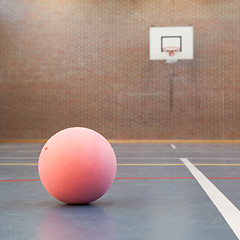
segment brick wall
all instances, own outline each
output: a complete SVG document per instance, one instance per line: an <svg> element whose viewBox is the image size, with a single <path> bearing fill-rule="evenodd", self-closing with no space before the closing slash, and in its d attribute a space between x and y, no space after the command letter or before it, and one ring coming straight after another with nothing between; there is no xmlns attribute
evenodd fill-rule
<svg viewBox="0 0 240 240"><path fill-rule="evenodd" d="M61 129L73 126L85 126L93 129L112 139L240 139L240 56L239 52L240 38L240 0L223 1L205 0L182 1L178 0L120 0L50 0L1 0L0 5L0 138L47 138ZM173 90L173 109L169 111L169 65L162 61L149 61L149 27L153 26L183 26L192 25L194 29L194 60L180 61L172 66L174 71Z"/></svg>

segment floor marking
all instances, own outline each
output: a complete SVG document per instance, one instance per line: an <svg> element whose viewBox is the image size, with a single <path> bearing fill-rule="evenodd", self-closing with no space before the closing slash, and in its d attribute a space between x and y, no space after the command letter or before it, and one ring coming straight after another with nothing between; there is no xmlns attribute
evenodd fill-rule
<svg viewBox="0 0 240 240"><path fill-rule="evenodd" d="M236 144L240 143L240 141L239 139L233 140L193 140L187 139L189 140L171 139L166 139L162 140L156 139L130 139L132 140L124 139L108 139L109 142L113 144L120 143L126 144L127 143L173 143L171 142L178 143L187 143L192 144L209 143L213 144L218 143L227 143L225 144L236 143Z"/></svg>
<svg viewBox="0 0 240 240"><path fill-rule="evenodd" d="M10 179L8 180L0 180L0 182L16 182L29 181L40 181L40 179Z"/></svg>
<svg viewBox="0 0 240 240"><path fill-rule="evenodd" d="M178 157L149 157L145 156L147 157L117 157L117 159L122 160L128 159L129 160L163 160L175 160L180 158ZM220 158L210 157L187 157L188 159L197 160L231 160L236 160L240 161L240 157L231 158L225 157ZM38 160L38 157L12 157L4 156L6 157L0 156L0 159L29 159Z"/></svg>
<svg viewBox="0 0 240 240"><path fill-rule="evenodd" d="M0 163L1 166L35 166L39 164L36 163Z"/></svg>
<svg viewBox="0 0 240 240"><path fill-rule="evenodd" d="M153 160L172 160L179 159L179 157L164 157L166 158L162 157L149 157L145 156L147 157L117 157L117 159L122 160L120 159L125 160L125 159L134 160L146 160L144 159ZM188 159L199 160L207 160L205 159L210 160L236 160L240 161L240 157L236 158L231 158L225 157L221 158L207 157L187 157Z"/></svg>
<svg viewBox="0 0 240 240"><path fill-rule="evenodd" d="M1 155L0 159L38 159L38 157L7 157L9 156L3 157Z"/></svg>
<svg viewBox="0 0 240 240"><path fill-rule="evenodd" d="M240 238L240 229L239 225L240 221L240 211L222 194L215 185L211 183L206 176L202 174L202 172L197 169L189 160L185 158L181 158L180 160L182 161L195 178L209 197L214 204L222 215L230 227L238 238L239 240Z"/></svg>
<svg viewBox="0 0 240 240"><path fill-rule="evenodd" d="M163 179L194 179L194 177L118 177L120 178L115 178L115 180L146 180ZM0 180L0 182L15 182L32 181L40 181L40 179L8 179L6 180Z"/></svg>
<svg viewBox="0 0 240 240"><path fill-rule="evenodd" d="M233 143L240 143L240 141L239 139L233 140L200 140L185 139L187 140L177 139L165 139L161 140L157 139L109 139L107 140L111 143L124 143L122 144L129 143L172 143L170 142L179 143L213 143L211 144L218 143L224 143L228 144ZM47 142L48 139L0 139L0 143L43 143Z"/></svg>
<svg viewBox="0 0 240 240"><path fill-rule="evenodd" d="M171 144L172 149L176 149L176 146L173 144Z"/></svg>
<svg viewBox="0 0 240 240"><path fill-rule="evenodd" d="M147 179L145 180L150 179L196 179L193 177L118 177L120 178L116 178L114 179L119 180L130 179L128 180L137 179ZM240 178L231 178L215 177L206 177L209 179L218 179L222 180L220 179L227 180L240 180Z"/></svg>
<svg viewBox="0 0 240 240"><path fill-rule="evenodd" d="M117 180L149 180L160 179L158 180L165 179L196 179L193 177L118 177L114 179ZM7 179L5 180L0 180L0 182L15 182L32 181L40 181L40 179ZM208 179L216 179L233 180L240 180L240 178L230 178L214 177L208 177Z"/></svg>
<svg viewBox="0 0 240 240"><path fill-rule="evenodd" d="M160 163L144 163L140 164L136 163L126 163L120 164L120 163L116 165L121 166L184 166L184 164L176 164Z"/></svg>
<svg viewBox="0 0 240 240"><path fill-rule="evenodd" d="M202 163L197 163L192 165L203 166L240 166L240 164L209 164L205 163L207 164L204 163L200 164Z"/></svg>
<svg viewBox="0 0 240 240"><path fill-rule="evenodd" d="M160 157L117 157L118 160L179 160L179 157L168 158L167 156L166 158ZM239 159L240 161L240 158Z"/></svg>
<svg viewBox="0 0 240 240"><path fill-rule="evenodd" d="M116 165L123 166L184 166L184 164L179 164L175 163L171 164L167 163L141 163L143 164L135 163L124 163L120 164L120 163ZM197 163L192 165L201 166L240 166L240 164L207 164Z"/></svg>
<svg viewBox="0 0 240 240"><path fill-rule="evenodd" d="M240 178L228 177L208 177L208 179L213 179L226 180L240 180Z"/></svg>
<svg viewBox="0 0 240 240"><path fill-rule="evenodd" d="M121 166L184 166L184 164L182 163L148 163L119 163L116 165ZM0 166L36 166L39 164L37 163L0 163ZM192 165L199 166L240 166L240 164L218 164L200 163L195 163Z"/></svg>
<svg viewBox="0 0 240 240"><path fill-rule="evenodd" d="M126 163L120 164L120 163L116 165L123 166L183 166L185 165L181 163L177 164L160 163L145 163L141 164L137 163ZM37 163L0 163L0 166L36 166L39 164Z"/></svg>
<svg viewBox="0 0 240 240"><path fill-rule="evenodd" d="M127 163L125 164L118 164L116 165L123 166L184 166L184 164L166 164L168 163L164 164L166 163L160 164L155 163L153 164L154 163L144 164L137 164L131 163ZM240 166L240 164L199 164L197 163L192 165L199 166Z"/></svg>
<svg viewBox="0 0 240 240"><path fill-rule="evenodd" d="M162 179L194 179L194 177L120 177L118 178L114 178L117 180L147 180Z"/></svg>

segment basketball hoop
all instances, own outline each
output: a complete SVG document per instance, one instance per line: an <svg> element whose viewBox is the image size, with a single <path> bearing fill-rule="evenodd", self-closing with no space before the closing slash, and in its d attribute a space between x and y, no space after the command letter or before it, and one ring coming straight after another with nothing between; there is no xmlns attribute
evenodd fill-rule
<svg viewBox="0 0 240 240"><path fill-rule="evenodd" d="M167 60L166 58L167 63L173 63L177 62L177 59L173 57L177 54L176 53L181 51L180 47L165 47L161 49L163 50L162 51L168 54Z"/></svg>

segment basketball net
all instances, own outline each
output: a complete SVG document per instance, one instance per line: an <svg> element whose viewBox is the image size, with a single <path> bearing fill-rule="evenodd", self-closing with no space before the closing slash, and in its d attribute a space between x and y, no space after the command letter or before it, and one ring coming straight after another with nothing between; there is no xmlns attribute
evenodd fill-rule
<svg viewBox="0 0 240 240"><path fill-rule="evenodd" d="M171 63L169 64L177 62L177 59L176 58L172 58L174 57L176 53L180 51L180 48L178 47L165 47L164 49L163 47L163 52L166 52L167 53L169 57L166 59L167 63Z"/></svg>

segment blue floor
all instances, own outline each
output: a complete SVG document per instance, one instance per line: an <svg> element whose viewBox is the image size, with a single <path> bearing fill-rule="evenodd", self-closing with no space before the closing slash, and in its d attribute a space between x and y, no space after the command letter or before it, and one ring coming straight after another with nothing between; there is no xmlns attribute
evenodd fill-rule
<svg viewBox="0 0 240 240"><path fill-rule="evenodd" d="M194 164L227 164L225 165L194 165L240 210L240 145L236 144L175 144L176 150L169 144L112 144L119 164L115 181L110 189L102 198L88 205L67 205L57 201L46 192L39 180L37 166L38 156L43 144L32 144L0 143L0 239L7 240L31 240L39 239L50 240L72 239L96 240L131 240L138 239L155 240L159 239L164 240L234 240L238 239L218 210L186 167L181 163L180 158L187 158ZM11 163L31 163L36 165L8 165ZM143 165L145 164L166 164L164 165ZM141 165L124 165L126 164L143 164Z"/></svg>

